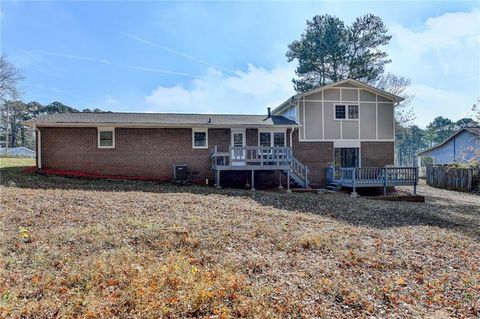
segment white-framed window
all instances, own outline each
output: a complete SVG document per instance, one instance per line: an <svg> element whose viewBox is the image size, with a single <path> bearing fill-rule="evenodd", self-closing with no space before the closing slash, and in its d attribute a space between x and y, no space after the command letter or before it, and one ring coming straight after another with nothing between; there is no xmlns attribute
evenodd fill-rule
<svg viewBox="0 0 480 319"><path fill-rule="evenodd" d="M345 119L346 117L346 105L335 105L335 119Z"/></svg>
<svg viewBox="0 0 480 319"><path fill-rule="evenodd" d="M359 106L357 105L348 105L348 119L359 119Z"/></svg>
<svg viewBox="0 0 480 319"><path fill-rule="evenodd" d="M270 146L279 147L285 147L286 145L286 130L282 130L276 129L278 130L268 131L259 130L258 137L258 145L264 147L272 147Z"/></svg>
<svg viewBox="0 0 480 319"><path fill-rule="evenodd" d="M336 120L358 120L359 118L359 106L357 105L352 105L337 104L335 107L334 112L335 112L334 116Z"/></svg>
<svg viewBox="0 0 480 319"><path fill-rule="evenodd" d="M271 142L271 132L259 132L259 146L265 147L269 147L272 145Z"/></svg>
<svg viewBox="0 0 480 319"><path fill-rule="evenodd" d="M273 146L276 147L285 147L286 137L286 132L274 132L273 135Z"/></svg>
<svg viewBox="0 0 480 319"><path fill-rule="evenodd" d="M115 148L115 128L113 127L98 127L97 130L97 147L100 148Z"/></svg>
<svg viewBox="0 0 480 319"><path fill-rule="evenodd" d="M200 149L204 149L208 148L208 128L193 128L192 131L192 148Z"/></svg>

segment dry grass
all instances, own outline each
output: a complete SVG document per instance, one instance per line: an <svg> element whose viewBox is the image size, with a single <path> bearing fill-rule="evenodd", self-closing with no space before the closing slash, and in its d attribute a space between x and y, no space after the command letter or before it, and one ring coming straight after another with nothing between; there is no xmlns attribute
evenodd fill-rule
<svg viewBox="0 0 480 319"><path fill-rule="evenodd" d="M341 194L317 195L220 190L198 187L183 187L136 182L76 180L23 174L16 168L2 169L0 224L0 318L182 318L186 317L223 318L246 317L254 318L296 317L339 318L350 317L417 317L428 316L476 318L480 310L480 197L463 193L460 201L454 202L447 197L457 193L433 191L434 197L427 197L427 203L400 203L353 199ZM431 188L421 187L420 192L429 192Z"/></svg>

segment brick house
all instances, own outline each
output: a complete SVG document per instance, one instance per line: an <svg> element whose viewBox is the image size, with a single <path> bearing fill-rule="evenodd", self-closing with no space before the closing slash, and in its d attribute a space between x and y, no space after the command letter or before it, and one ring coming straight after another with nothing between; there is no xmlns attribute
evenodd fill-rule
<svg viewBox="0 0 480 319"><path fill-rule="evenodd" d="M108 176L116 175L164 180L173 180L174 165L186 165L199 182L216 181L217 186L233 183L249 184L253 187L254 183L276 184L290 186L291 182L303 187L326 185L329 166L333 169L371 167L379 168L394 164L394 106L403 99L358 81L348 79L294 96L266 115L184 114L152 113L65 113L45 115L23 123L36 128L37 134L37 169L75 171Z"/></svg>

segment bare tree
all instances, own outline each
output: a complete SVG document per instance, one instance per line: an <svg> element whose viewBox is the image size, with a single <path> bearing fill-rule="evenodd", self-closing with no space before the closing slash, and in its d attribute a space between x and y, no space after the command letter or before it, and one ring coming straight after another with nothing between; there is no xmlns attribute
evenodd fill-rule
<svg viewBox="0 0 480 319"><path fill-rule="evenodd" d="M8 152L9 133L8 132L10 111L6 102L9 100L14 100L19 97L20 93L18 86L18 82L22 80L23 76L20 70L10 63L5 55L0 56L0 108L1 112L5 115L6 122L4 123L5 137L6 147L5 152Z"/></svg>
<svg viewBox="0 0 480 319"><path fill-rule="evenodd" d="M400 126L410 126L415 118L414 114L413 109L410 104L414 96L407 94L407 88L411 85L411 81L408 77L400 76L390 73L382 74L374 85L380 89L390 93L404 98L405 100L400 103L395 109L395 119Z"/></svg>
<svg viewBox="0 0 480 319"><path fill-rule="evenodd" d="M478 100L476 104L473 104L472 111L473 111L473 115L475 119L476 120L480 122L480 98L478 98Z"/></svg>

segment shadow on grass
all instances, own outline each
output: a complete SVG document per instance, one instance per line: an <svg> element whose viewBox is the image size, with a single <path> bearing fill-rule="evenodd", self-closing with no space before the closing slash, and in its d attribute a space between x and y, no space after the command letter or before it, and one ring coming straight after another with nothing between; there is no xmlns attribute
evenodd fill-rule
<svg viewBox="0 0 480 319"><path fill-rule="evenodd" d="M391 202L358 198L354 199L345 194L328 194L320 195L305 193L292 193L261 191L255 192L239 189L216 189L212 187L191 185L185 186L167 183L121 180L98 180L45 176L34 173L23 173L24 167L11 167L0 169L0 185L7 187L15 187L31 189L65 189L112 192L125 192L136 191L141 192L166 193L216 194L249 198L254 200L262 205L293 212L309 213L331 218L354 225L382 229L394 227L415 226L431 226L455 230L480 241L480 199L478 204L470 202L454 202L442 197L433 197L425 203Z"/></svg>

